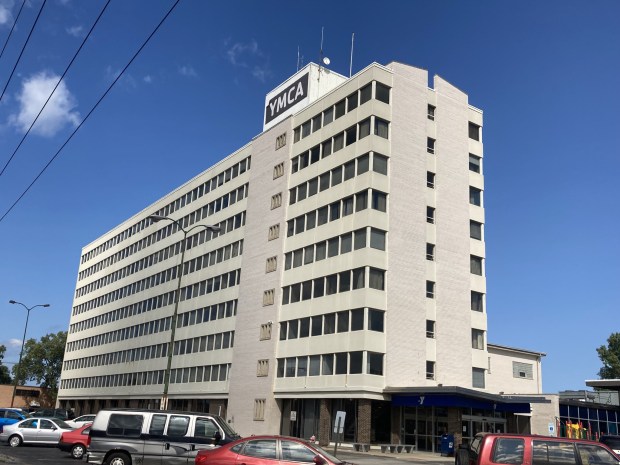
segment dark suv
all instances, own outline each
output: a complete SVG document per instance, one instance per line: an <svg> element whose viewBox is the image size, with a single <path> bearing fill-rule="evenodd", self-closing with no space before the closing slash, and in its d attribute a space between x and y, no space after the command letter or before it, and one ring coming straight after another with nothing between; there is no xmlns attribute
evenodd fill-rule
<svg viewBox="0 0 620 465"><path fill-rule="evenodd" d="M75 413L71 410L63 409L57 408L59 409L40 409L35 412L31 413L31 417L37 417L56 418L61 419L65 421L67 420L71 420L75 418Z"/></svg>

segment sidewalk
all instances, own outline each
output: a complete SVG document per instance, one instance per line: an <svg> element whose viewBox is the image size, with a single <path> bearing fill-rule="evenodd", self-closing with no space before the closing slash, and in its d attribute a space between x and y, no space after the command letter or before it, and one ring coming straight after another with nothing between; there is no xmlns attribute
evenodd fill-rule
<svg viewBox="0 0 620 465"><path fill-rule="evenodd" d="M403 452L398 453L382 452L380 446L372 446L368 452L355 451L352 443L344 443L338 445L338 451L344 452L361 456L372 456L397 458L400 460L411 462L437 463L450 464L454 464L454 457L446 456L442 456L439 452L413 451L409 453ZM333 452L334 445L332 442L329 447L325 448L329 453Z"/></svg>

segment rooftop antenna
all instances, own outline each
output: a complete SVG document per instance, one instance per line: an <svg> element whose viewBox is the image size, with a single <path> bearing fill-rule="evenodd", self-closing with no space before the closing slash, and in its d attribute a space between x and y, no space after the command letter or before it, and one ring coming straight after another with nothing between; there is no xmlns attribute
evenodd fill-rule
<svg viewBox="0 0 620 465"><path fill-rule="evenodd" d="M297 71L299 71L300 65L300 50L298 45L297 54Z"/></svg>
<svg viewBox="0 0 620 465"><path fill-rule="evenodd" d="M353 58L354 40L354 33L352 33L351 46L350 64L350 68L349 77L350 78L352 74L352 64Z"/></svg>
<svg viewBox="0 0 620 465"><path fill-rule="evenodd" d="M319 59L319 74L317 80L320 80L321 70L323 65L327 66L328 65L330 64L330 60L328 57L324 57L323 53L324 31L324 27L322 27L321 36L320 56Z"/></svg>

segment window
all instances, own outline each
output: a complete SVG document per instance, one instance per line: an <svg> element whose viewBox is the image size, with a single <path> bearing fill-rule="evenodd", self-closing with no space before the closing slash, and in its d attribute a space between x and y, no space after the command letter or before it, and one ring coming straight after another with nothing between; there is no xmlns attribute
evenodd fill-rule
<svg viewBox="0 0 620 465"><path fill-rule="evenodd" d="M369 162L370 156L368 153L357 158L357 175L361 175L369 170Z"/></svg>
<svg viewBox="0 0 620 465"><path fill-rule="evenodd" d="M333 375L334 373L334 355L332 354L324 354L322 357L322 375Z"/></svg>
<svg viewBox="0 0 620 465"><path fill-rule="evenodd" d="M384 311L372 309L368 309L368 329L371 331L384 332Z"/></svg>
<svg viewBox="0 0 620 465"><path fill-rule="evenodd" d="M482 312L483 310L483 298L484 294L475 291L471 291L471 310L476 311Z"/></svg>
<svg viewBox="0 0 620 465"><path fill-rule="evenodd" d="M369 135L370 135L370 118L367 118L359 123L359 139L361 139Z"/></svg>
<svg viewBox="0 0 620 465"><path fill-rule="evenodd" d="M312 132L316 132L318 130L322 127L322 115L320 114L312 118Z"/></svg>
<svg viewBox="0 0 620 465"><path fill-rule="evenodd" d="M351 311L351 331L358 331L364 329L364 309L355 309Z"/></svg>
<svg viewBox="0 0 620 465"><path fill-rule="evenodd" d="M386 212L387 208L387 194L373 189L372 194L372 203L371 208L382 212Z"/></svg>
<svg viewBox="0 0 620 465"><path fill-rule="evenodd" d="M485 387L485 370L481 368L472 368L472 386L475 388L480 388L484 389Z"/></svg>
<svg viewBox="0 0 620 465"><path fill-rule="evenodd" d="M332 122L334 118L333 117L333 107L330 107L323 112L323 126L325 126Z"/></svg>
<svg viewBox="0 0 620 465"><path fill-rule="evenodd" d="M480 131L481 127L475 123L469 122L468 128L469 130L469 138L474 139L472 140L480 141Z"/></svg>
<svg viewBox="0 0 620 465"><path fill-rule="evenodd" d="M386 232L375 228L371 228L370 241L370 247L380 250L386 250Z"/></svg>
<svg viewBox="0 0 620 465"><path fill-rule="evenodd" d="M472 220L470 220L470 237L474 239L481 240L482 240L482 223L477 222Z"/></svg>
<svg viewBox="0 0 620 465"><path fill-rule="evenodd" d="M484 331L479 329L472 329L472 348L475 349L484 350Z"/></svg>
<svg viewBox="0 0 620 465"><path fill-rule="evenodd" d="M475 255L470 255L470 272L477 275L482 276L483 274L483 261L482 257L474 256Z"/></svg>
<svg viewBox="0 0 620 465"><path fill-rule="evenodd" d="M384 354L380 353L368 352L367 355L367 368L366 373L372 375L376 375L383 376L383 362Z"/></svg>
<svg viewBox="0 0 620 465"><path fill-rule="evenodd" d="M577 444L577 446L581 459L582 464L597 465L615 465L619 460L601 446L594 444ZM607 445L613 445L608 442L606 441ZM616 447L611 446L610 448L616 449Z"/></svg>
<svg viewBox="0 0 620 465"><path fill-rule="evenodd" d="M373 171L378 172L376 173L387 175L388 167L388 157L375 153L373 155Z"/></svg>
<svg viewBox="0 0 620 465"><path fill-rule="evenodd" d="M428 137L427 138L427 152L431 154L434 154L435 152L435 139Z"/></svg>
<svg viewBox="0 0 620 465"><path fill-rule="evenodd" d="M435 118L435 113L436 107L432 105L428 104L427 109L427 116L429 120L434 120Z"/></svg>
<svg viewBox="0 0 620 465"><path fill-rule="evenodd" d="M369 272L369 287L374 289L381 290L385 290L385 271L380 269L370 267Z"/></svg>
<svg viewBox="0 0 620 465"><path fill-rule="evenodd" d="M426 297L429 298L433 299L435 296L435 282L426 280Z"/></svg>
<svg viewBox="0 0 620 465"><path fill-rule="evenodd" d="M335 104L335 119L337 119L341 117L345 114L346 110L346 103L344 99Z"/></svg>
<svg viewBox="0 0 620 465"><path fill-rule="evenodd" d="M433 320L426 320L426 337L429 338L434 339L435 337L435 328L436 322Z"/></svg>
<svg viewBox="0 0 620 465"><path fill-rule="evenodd" d="M368 193L367 191L363 191L358 193L355 195L355 211L358 212L363 210L367 208L368 198Z"/></svg>
<svg viewBox="0 0 620 465"><path fill-rule="evenodd" d="M347 97L347 111L349 112L357 108L358 104L358 92L356 91Z"/></svg>
<svg viewBox="0 0 620 465"><path fill-rule="evenodd" d="M533 378L533 365L531 364L513 361L513 378L527 379L532 380Z"/></svg>
<svg viewBox="0 0 620 465"><path fill-rule="evenodd" d="M431 243L427 243L426 246L426 259L430 261L434 261L435 251L435 245Z"/></svg>
<svg viewBox="0 0 620 465"><path fill-rule="evenodd" d="M296 442L283 440L281 441L282 457L282 461L287 463L291 462L308 463L313 463L316 453L312 450L302 444Z"/></svg>
<svg viewBox="0 0 620 465"><path fill-rule="evenodd" d="M360 105L364 104L372 98L372 83L370 83L360 89Z"/></svg>
<svg viewBox="0 0 620 465"><path fill-rule="evenodd" d="M426 379L429 380L434 380L435 378L435 362L433 361L426 361Z"/></svg>
<svg viewBox="0 0 620 465"><path fill-rule="evenodd" d="M366 230L364 227L363 229L359 229L354 232L354 249L357 250L366 247Z"/></svg>
<svg viewBox="0 0 620 465"><path fill-rule="evenodd" d="M113 436L120 436L137 438L140 437L144 415L112 414L109 419L107 431L108 435Z"/></svg>
<svg viewBox="0 0 620 465"><path fill-rule="evenodd" d="M375 116L374 134L378 136L383 138L388 139L389 129L389 123L386 121L376 117Z"/></svg>
<svg viewBox="0 0 620 465"><path fill-rule="evenodd" d="M382 83L376 82L375 96L377 100L389 104L390 102L390 88Z"/></svg>
<svg viewBox="0 0 620 465"><path fill-rule="evenodd" d="M481 171L481 157L474 155L470 153L469 156L469 170L478 173L482 172Z"/></svg>
<svg viewBox="0 0 620 465"><path fill-rule="evenodd" d="M363 352L361 351L357 351L349 353L349 374L361 374L362 370Z"/></svg>
<svg viewBox="0 0 620 465"><path fill-rule="evenodd" d="M433 189L435 188L435 173L428 171L427 172L427 187Z"/></svg>
<svg viewBox="0 0 620 465"><path fill-rule="evenodd" d="M427 223L434 224L435 222L435 208L428 206L427 207L427 215L426 213L427 219Z"/></svg>
<svg viewBox="0 0 620 465"><path fill-rule="evenodd" d="M470 186L469 189L469 200L470 204L478 206L481 206L482 191L480 189Z"/></svg>
<svg viewBox="0 0 620 465"><path fill-rule="evenodd" d="M492 457L491 461L495 463L513 465L520 465L523 463L525 446L524 445L524 439L514 438L497 438L492 453Z"/></svg>

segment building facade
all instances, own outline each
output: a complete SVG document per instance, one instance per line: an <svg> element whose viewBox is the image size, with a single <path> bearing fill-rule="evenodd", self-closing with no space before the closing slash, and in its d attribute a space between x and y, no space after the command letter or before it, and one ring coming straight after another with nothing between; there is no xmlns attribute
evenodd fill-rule
<svg viewBox="0 0 620 465"><path fill-rule="evenodd" d="M336 412L345 412L343 439L356 442L415 444L419 449L434 450L441 434L452 432L465 441L480 429L508 430L516 414L528 411L537 398L514 400L508 393L541 394L540 353L487 344L482 111L470 105L466 94L436 75L430 89L427 71L396 62L384 66L373 63L350 79L311 63L266 96L264 130L246 145L82 249L59 395L60 405L84 412L111 406L159 407L165 382L167 356L172 353L169 383L169 408L209 411L223 415L241 434L282 433L330 441ZM175 306L179 312L172 351L168 349ZM170 218L155 223L151 214ZM217 225L216 233L198 225Z"/></svg>

